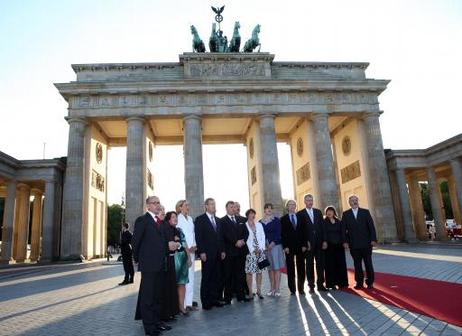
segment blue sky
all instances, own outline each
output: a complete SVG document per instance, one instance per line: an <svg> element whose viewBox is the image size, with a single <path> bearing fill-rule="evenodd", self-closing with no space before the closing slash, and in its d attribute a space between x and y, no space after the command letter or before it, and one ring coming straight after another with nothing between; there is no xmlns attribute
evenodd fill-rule
<svg viewBox="0 0 462 336"><path fill-rule="evenodd" d="M251 1L235 0L225 3L223 27L226 35L231 35L234 21L240 20L242 37L247 39L257 22L262 26L260 37L263 51L274 53L277 61L366 61L371 63L367 73L369 78L392 79L389 87L380 97L381 107L384 112L381 122L385 148L424 148L461 132L460 81L462 74L462 1L437 0L339 1ZM53 86L53 82L67 82L76 79L70 64L77 63L178 61L178 54L191 49L190 25L194 24L203 38L208 36L214 16L209 6L223 4L201 0L189 1L73 1L13 1L1 0L0 5L0 110L1 115L0 150L21 159L41 158L45 141L47 158L66 155L67 143L66 104ZM231 184L225 187L238 198L246 199L245 152L242 146L235 146L231 149L243 160L242 167L234 178L242 181L238 190ZM159 153L166 156L165 162L178 166L178 174L182 172L181 152L180 148L159 148ZM216 194L220 191L213 178L213 171L207 171L205 193ZM110 200L118 200L123 189L123 182L114 182L109 186ZM291 174L283 174L282 183L285 196L291 196ZM212 167L207 157L221 154L220 148L208 147L204 150L205 165ZM163 180L169 169L160 163L157 174L159 180ZM123 161L123 153L114 152L109 158L115 162ZM123 171L112 171L113 180L123 180ZM172 186L155 184L161 195ZM281 146L281 161L287 160L287 148ZM183 179L180 175L174 190L181 190ZM290 168L282 166L283 172Z"/></svg>

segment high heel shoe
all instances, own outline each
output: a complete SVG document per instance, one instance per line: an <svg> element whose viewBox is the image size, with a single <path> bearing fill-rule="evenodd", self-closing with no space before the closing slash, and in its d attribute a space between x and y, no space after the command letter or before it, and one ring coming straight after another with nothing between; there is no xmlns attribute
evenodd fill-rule
<svg viewBox="0 0 462 336"><path fill-rule="evenodd" d="M264 299L264 297L261 293L257 292L257 294L256 294L260 300Z"/></svg>

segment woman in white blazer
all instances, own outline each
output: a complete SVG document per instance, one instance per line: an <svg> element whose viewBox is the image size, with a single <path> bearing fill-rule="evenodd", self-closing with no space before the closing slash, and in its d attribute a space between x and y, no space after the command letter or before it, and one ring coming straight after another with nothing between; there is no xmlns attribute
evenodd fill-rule
<svg viewBox="0 0 462 336"><path fill-rule="evenodd" d="M265 259L265 254L264 252L266 239L263 227L260 222L255 221L256 211L250 208L246 213L247 220L246 225L249 235L246 243L250 253L246 257L245 269L247 285L249 290L248 299L253 299L253 274L256 274L257 293L256 294L260 299L264 299L261 292L262 276L262 272L265 270L258 267L259 262Z"/></svg>

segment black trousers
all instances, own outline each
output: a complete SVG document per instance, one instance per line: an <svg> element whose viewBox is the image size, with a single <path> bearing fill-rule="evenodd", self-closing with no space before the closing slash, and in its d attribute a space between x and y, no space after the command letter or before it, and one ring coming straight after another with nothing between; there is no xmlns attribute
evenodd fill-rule
<svg viewBox="0 0 462 336"><path fill-rule="evenodd" d="M219 296L218 291L220 284L220 265L221 261L218 256L214 256L207 254L206 262L202 262L201 278L200 293L202 306L208 308L212 306L219 300Z"/></svg>
<svg viewBox="0 0 462 336"><path fill-rule="evenodd" d="M331 288L334 286L345 287L343 286L348 286L348 281L346 261L344 248L342 244L335 244L329 243L326 251L325 252L325 273L326 287Z"/></svg>
<svg viewBox="0 0 462 336"><path fill-rule="evenodd" d="M355 280L357 285L363 285L364 281L364 272L362 266L363 261L364 263L367 278L366 279L366 285L373 285L374 279L374 272L372 260L372 246L367 248L363 248L349 249L354 262L355 274Z"/></svg>
<svg viewBox="0 0 462 336"><path fill-rule="evenodd" d="M245 256L226 256L225 261L225 267L224 271L225 277L224 301L231 301L234 294L239 301L244 299L245 268Z"/></svg>
<svg viewBox="0 0 462 336"><path fill-rule="evenodd" d="M306 273L307 275L308 284L310 288L315 288L314 263L316 260L316 283L318 287L323 285L325 280L324 277L325 255L324 251L320 248L316 248L310 250L307 255Z"/></svg>
<svg viewBox="0 0 462 336"><path fill-rule="evenodd" d="M139 298L139 310L146 335L147 334L157 331L157 326L160 321L160 317L161 295L163 286L164 272L141 272L141 280Z"/></svg>
<svg viewBox="0 0 462 336"><path fill-rule="evenodd" d="M122 253L122 258L125 275L124 281L127 282L130 280L133 280L134 274L134 268L132 256L131 254L123 255Z"/></svg>
<svg viewBox="0 0 462 336"><path fill-rule="evenodd" d="M295 293L296 290L295 285L295 263L296 261L297 277L297 284L298 292L300 293L304 292L305 275L306 261L305 263L306 258L306 254L301 252L295 254L293 253L286 254L286 258L287 276L288 286L291 293Z"/></svg>

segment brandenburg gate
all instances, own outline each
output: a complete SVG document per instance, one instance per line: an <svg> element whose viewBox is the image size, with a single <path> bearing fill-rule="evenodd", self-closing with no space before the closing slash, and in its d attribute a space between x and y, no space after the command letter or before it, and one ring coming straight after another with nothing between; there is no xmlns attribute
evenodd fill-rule
<svg viewBox="0 0 462 336"><path fill-rule="evenodd" d="M72 66L77 76L76 81L55 85L68 103L69 142L63 194L63 211L61 233L61 258L104 255L107 214L107 154L109 147L126 146L126 220L131 223L144 211L145 196L154 194L153 185L156 174L152 167L155 160L153 146L179 144L184 145L185 189L193 217L202 212L204 198L202 144L241 143L246 145L250 204L261 214L264 202L272 202L280 213L282 208L277 142L285 142L290 145L293 171L293 183L297 202L303 207L303 195L310 192L316 196L315 205L321 208L333 204L339 209L347 208L347 196L354 193L360 197L362 206L371 208L381 242L397 241L397 232L379 120L381 112L378 99L389 81L366 78L367 63L275 62L273 53L253 52L195 52L181 54L177 63L76 64Z"/></svg>

